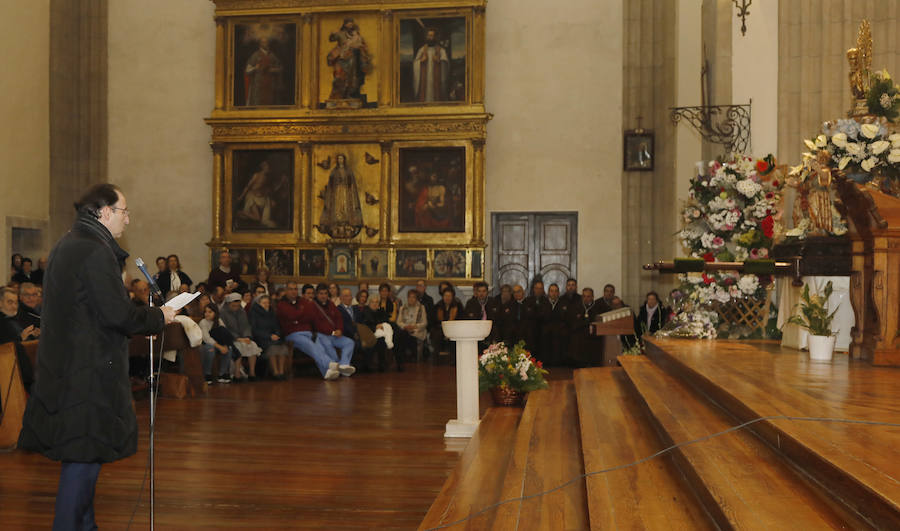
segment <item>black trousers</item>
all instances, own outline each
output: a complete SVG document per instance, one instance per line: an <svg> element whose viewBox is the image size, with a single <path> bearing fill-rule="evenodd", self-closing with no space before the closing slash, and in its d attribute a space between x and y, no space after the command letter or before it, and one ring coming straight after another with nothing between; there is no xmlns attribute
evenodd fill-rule
<svg viewBox="0 0 900 531"><path fill-rule="evenodd" d="M85 531L97 529L94 516L94 508L93 504L96 483L102 465L98 463L86 463L62 462L60 477L55 505L55 514L53 526L53 531Z"/></svg>

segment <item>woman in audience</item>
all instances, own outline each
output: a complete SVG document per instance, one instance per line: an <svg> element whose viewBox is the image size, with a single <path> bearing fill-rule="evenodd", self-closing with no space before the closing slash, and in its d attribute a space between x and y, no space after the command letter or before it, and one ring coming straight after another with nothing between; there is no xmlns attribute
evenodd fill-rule
<svg viewBox="0 0 900 531"><path fill-rule="evenodd" d="M399 328L397 341L398 346L397 353L398 360L403 358L408 351L413 351L416 361L421 361L424 344L426 337L427 313L424 307L419 301L418 293L414 289L410 289L407 293L407 304L400 309L397 322Z"/></svg>
<svg viewBox="0 0 900 531"><path fill-rule="evenodd" d="M287 380L286 370L289 368L290 350L283 340L278 320L268 294L261 294L255 298L250 310L250 321L253 339L263 351L263 358L267 359L274 380Z"/></svg>
<svg viewBox="0 0 900 531"><path fill-rule="evenodd" d="M241 306L249 316L252 306L253 296L252 292L249 291L241 294Z"/></svg>
<svg viewBox="0 0 900 531"><path fill-rule="evenodd" d="M233 379L238 382L246 380L256 381L256 361L262 351L258 345L251 339L252 331L247 314L241 307L241 295L237 293L230 293L225 298L225 305L221 311L221 316L226 328L234 337L234 347L242 358L246 358L248 363L249 375L245 373L242 362L238 359L235 364L233 372Z"/></svg>
<svg viewBox="0 0 900 531"><path fill-rule="evenodd" d="M390 323L386 321L384 313L382 310L379 298L376 296L369 298L367 294L362 296L368 300L368 306L361 314L361 324L365 325L372 331L376 341L374 347L368 349L364 349L363 353L366 367L370 369L377 367L378 372L384 372L386 365L386 350L394 348L393 339L393 329Z"/></svg>
<svg viewBox="0 0 900 531"><path fill-rule="evenodd" d="M328 286L328 296L332 303L336 306L340 305L341 303L339 295L340 290L337 284L332 282Z"/></svg>
<svg viewBox="0 0 900 531"><path fill-rule="evenodd" d="M389 284L383 282L379 287L379 307L381 314L385 321L395 325L396 323L399 307L396 300L393 298L391 289Z"/></svg>
<svg viewBox="0 0 900 531"><path fill-rule="evenodd" d="M155 261L157 268L157 272L153 274L153 279L158 283L161 275L167 271L167 262L166 258L162 256L158 256Z"/></svg>
<svg viewBox="0 0 900 531"><path fill-rule="evenodd" d="M212 383L214 359L219 358L219 372L217 380L220 383L230 383L230 368L232 361L230 354L230 346L216 341L209 332L218 328L217 332L224 330L224 324L219 316L219 308L214 304L207 304L203 309L203 317L198 324L203 334L203 341L201 345L203 369L207 383ZM224 341L220 335L216 334L220 340Z"/></svg>
<svg viewBox="0 0 900 531"><path fill-rule="evenodd" d="M435 307L436 322L432 332L432 347L437 351L439 356L447 356L452 352L454 346L452 342L444 336L441 323L445 321L459 320L462 309L455 295L455 292L452 286L447 286L442 293L442 297Z"/></svg>
<svg viewBox="0 0 900 531"><path fill-rule="evenodd" d="M256 295L258 288L262 288L264 293L268 295L274 294L274 288L269 281L269 269L262 265L258 270L254 281L250 287L250 291Z"/></svg>
<svg viewBox="0 0 900 531"><path fill-rule="evenodd" d="M23 256L19 253L15 253L12 255L11 262L10 277L22 272L22 268Z"/></svg>
<svg viewBox="0 0 900 531"><path fill-rule="evenodd" d="M181 286L185 284L189 288L192 283L191 278L186 274L180 270L180 262L177 255L171 253L166 260L168 269L164 272L160 272L157 281L160 289L164 294L173 291L177 293L181 292Z"/></svg>

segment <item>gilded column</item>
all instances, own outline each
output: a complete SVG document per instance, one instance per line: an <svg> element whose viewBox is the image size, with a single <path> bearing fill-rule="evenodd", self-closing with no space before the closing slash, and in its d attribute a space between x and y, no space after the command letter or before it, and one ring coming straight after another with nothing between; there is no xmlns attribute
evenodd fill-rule
<svg viewBox="0 0 900 531"><path fill-rule="evenodd" d="M299 142L301 153L301 160L299 166L300 179L298 181L301 185L294 188L298 189L295 195L295 211L299 208L302 213L300 220L300 230L299 232L301 241L309 241L312 224L312 198L307 205L304 198L310 198L313 196L312 185L313 167L312 154L312 142Z"/></svg>
<svg viewBox="0 0 900 531"><path fill-rule="evenodd" d="M213 152L213 220L212 224L213 232L212 243L216 246L221 240L222 216L222 210L224 203L223 191L224 175L224 145L219 142L211 142L210 146Z"/></svg>
<svg viewBox="0 0 900 531"><path fill-rule="evenodd" d="M378 101L379 107L389 107L392 103L393 84L394 74L393 70L394 64L394 33L393 14L391 10L383 10L381 13L381 46L380 57L376 59L380 69Z"/></svg>
<svg viewBox="0 0 900 531"><path fill-rule="evenodd" d="M473 245L484 246L484 213L485 163L484 154L485 139L477 139L472 141L473 151L474 180L473 199Z"/></svg>
<svg viewBox="0 0 900 531"><path fill-rule="evenodd" d="M225 105L225 89L226 85L225 62L227 57L226 22L225 17L215 16L216 32L216 52L215 75L215 110L223 110Z"/></svg>
<svg viewBox="0 0 900 531"><path fill-rule="evenodd" d="M313 88L314 73L317 67L314 63L313 24L313 18L312 14L304 14L302 18L301 39L301 48L299 60L300 66L300 106L303 108L310 108L314 96L318 92Z"/></svg>
<svg viewBox="0 0 900 531"><path fill-rule="evenodd" d="M474 7L473 12L472 32L471 32L469 49L474 50L471 74L471 104L484 104L485 66L485 46L476 47L472 43L485 43L485 5Z"/></svg>
<svg viewBox="0 0 900 531"><path fill-rule="evenodd" d="M393 208L392 200L390 195L391 169L391 160L392 142L388 141L380 141L381 151L381 203L383 207L381 210L382 214L380 219L379 242L383 243L389 241L388 235L390 227L392 227L391 213Z"/></svg>

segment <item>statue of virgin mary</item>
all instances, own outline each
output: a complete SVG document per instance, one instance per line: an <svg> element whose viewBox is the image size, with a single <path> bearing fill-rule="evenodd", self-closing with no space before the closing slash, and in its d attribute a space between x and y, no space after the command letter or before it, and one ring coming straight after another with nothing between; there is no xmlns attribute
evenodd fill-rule
<svg viewBox="0 0 900 531"><path fill-rule="evenodd" d="M324 204L317 229L322 233L338 239L347 239L356 236L364 225L356 180L352 171L347 167L345 154L337 154L336 159L336 165L331 173L323 194Z"/></svg>

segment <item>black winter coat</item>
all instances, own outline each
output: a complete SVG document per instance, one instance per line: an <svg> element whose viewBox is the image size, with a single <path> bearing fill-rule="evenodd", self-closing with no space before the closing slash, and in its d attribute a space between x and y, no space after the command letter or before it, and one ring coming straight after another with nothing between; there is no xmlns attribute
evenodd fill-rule
<svg viewBox="0 0 900 531"><path fill-rule="evenodd" d="M254 302L251 308L249 320L252 331L252 339L260 348L264 350L273 343L270 335L275 334L282 338L279 322L275 313L272 309L267 311L258 303Z"/></svg>
<svg viewBox="0 0 900 531"><path fill-rule="evenodd" d="M128 373L128 336L159 333L164 327L164 316L159 308L139 307L130 302L123 284L122 267L128 254L120 248L106 228L92 217L82 216L52 250L44 279L44 301L42 309L42 332L39 345L37 379L27 405L18 447L42 453L52 460L92 463L105 463L128 457L136 452L138 432Z"/></svg>

